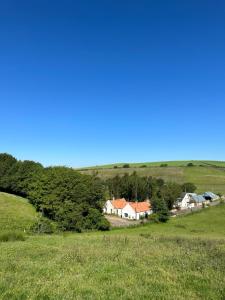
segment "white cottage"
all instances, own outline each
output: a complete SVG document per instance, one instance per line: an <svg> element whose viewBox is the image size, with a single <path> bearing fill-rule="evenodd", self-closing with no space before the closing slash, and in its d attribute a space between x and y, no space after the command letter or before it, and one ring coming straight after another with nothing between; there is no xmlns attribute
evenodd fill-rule
<svg viewBox="0 0 225 300"><path fill-rule="evenodd" d="M122 209L122 216L123 218L134 219L138 220L142 217L146 217L152 213L151 207L149 202L145 201L147 202L127 202L126 206Z"/></svg>
<svg viewBox="0 0 225 300"><path fill-rule="evenodd" d="M120 199L112 200L107 200L104 206L103 211L104 213L109 214L115 214L119 216L122 216L122 209L126 206L127 202L124 198Z"/></svg>
<svg viewBox="0 0 225 300"><path fill-rule="evenodd" d="M114 214L119 216L123 218L139 220L142 217L144 217L152 213L151 207L149 202L145 201L146 202L128 202L123 198L121 199L111 200L107 200L104 206L103 211L104 213L109 214Z"/></svg>

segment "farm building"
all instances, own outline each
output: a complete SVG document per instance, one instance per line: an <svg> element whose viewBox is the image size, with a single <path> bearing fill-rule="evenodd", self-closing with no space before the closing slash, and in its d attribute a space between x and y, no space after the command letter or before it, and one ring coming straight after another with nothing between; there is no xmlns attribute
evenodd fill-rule
<svg viewBox="0 0 225 300"><path fill-rule="evenodd" d="M182 198L178 198L177 201L174 206L177 207L178 207L181 209L185 209L202 206L203 204L207 204L211 201L218 200L219 198L220 197L216 195L211 192L207 192L201 195L197 195L196 193L183 193L181 197Z"/></svg>
<svg viewBox="0 0 225 300"><path fill-rule="evenodd" d="M220 197L217 195L211 192L205 192L203 195L203 196L206 200L213 201L218 200Z"/></svg>
<svg viewBox="0 0 225 300"><path fill-rule="evenodd" d="M138 220L143 217L145 217L150 214L152 213L151 206L149 202L148 201L140 202L130 202L126 201L123 197L123 199L109 200L107 200L104 206L103 211L104 213L109 214L113 214L117 215L122 218L133 219Z"/></svg>

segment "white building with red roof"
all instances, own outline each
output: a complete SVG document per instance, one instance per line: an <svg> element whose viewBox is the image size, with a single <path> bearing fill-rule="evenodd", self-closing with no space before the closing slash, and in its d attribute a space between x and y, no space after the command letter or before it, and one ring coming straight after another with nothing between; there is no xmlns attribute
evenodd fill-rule
<svg viewBox="0 0 225 300"><path fill-rule="evenodd" d="M128 202L123 198L121 199L111 200L107 200L104 206L103 211L104 213L109 214L114 214L119 216L123 218L139 220L140 218L145 217L151 214L152 213L151 206L149 201L139 202Z"/></svg>

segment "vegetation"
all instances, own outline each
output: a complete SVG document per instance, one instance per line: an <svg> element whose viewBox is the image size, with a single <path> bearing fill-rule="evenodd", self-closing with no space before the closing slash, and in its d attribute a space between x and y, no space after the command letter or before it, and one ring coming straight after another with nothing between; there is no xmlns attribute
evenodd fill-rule
<svg viewBox="0 0 225 300"><path fill-rule="evenodd" d="M169 212L168 207L164 199L160 198L156 198L152 200L151 205L152 203L152 208L154 215L154 217L151 217L150 215L150 220L153 220L153 218L156 222L156 220L160 222L167 222L169 219Z"/></svg>
<svg viewBox="0 0 225 300"><path fill-rule="evenodd" d="M23 233L22 232L14 231L10 231L8 232L4 232L0 233L0 242L5 242L20 241L24 241L25 239L25 237Z"/></svg>
<svg viewBox="0 0 225 300"><path fill-rule="evenodd" d="M192 193L194 193L195 192L197 188L193 183L187 182L186 184L185 182L182 186L182 188L183 192Z"/></svg>
<svg viewBox="0 0 225 300"><path fill-rule="evenodd" d="M8 232L9 231L29 231L30 227L33 225L37 218L37 213L35 212L35 208L25 199L17 196L11 195L4 193L0 193L0 230Z"/></svg>
<svg viewBox="0 0 225 300"><path fill-rule="evenodd" d="M127 299L166 299L170 300L179 299L205 299L220 300L225 298L225 245L224 224L225 204L216 207L206 208L200 212L183 217L173 218L166 223L156 224L150 224L140 227L114 230L107 232L96 232L79 234L73 233L67 233L55 235L38 235L28 236L25 241L1 243L0 252L0 299ZM15 198L9 195L7 199Z"/></svg>
<svg viewBox="0 0 225 300"><path fill-rule="evenodd" d="M0 191L7 192L22 196L27 197L30 201L42 215L58 223L60 230L72 230L77 231L102 229L106 230L108 222L104 218L102 214L102 204L104 201L105 188L101 180L95 175L91 176L81 174L70 168L62 167L54 167L44 168L41 164L31 161L18 161L10 155L6 154L0 154L0 168L1 172L0 183Z"/></svg>
<svg viewBox="0 0 225 300"><path fill-rule="evenodd" d="M144 162L144 164L148 167L158 167L162 165L163 164L165 164L170 167L183 167L187 166L188 163L191 163L195 165L196 166L208 166L222 168L220 167L225 167L225 161L219 161L199 160L192 160L188 161L188 160L181 161L177 160L179 161L173 161L153 162ZM107 169L114 168L112 167L116 164L109 164L107 165L103 165L90 167L84 168L82 169ZM143 166L143 162L141 163L129 163L130 167L133 168L137 167L138 169L142 164ZM123 167L124 163L117 163L116 165L121 168Z"/></svg>
<svg viewBox="0 0 225 300"><path fill-rule="evenodd" d="M187 162L183 161L183 162L176 161L178 162L167 162L168 167L160 167L160 163L144 163L148 167L141 168L142 163L138 164L130 164L130 169L123 169L117 164L118 168L114 169L111 167L99 167L80 170L83 174L92 174L98 170L98 177L105 179L114 177L117 175L122 176L126 173L131 174L135 171L138 175L144 177L144 176L156 178L162 178L166 182L175 182L179 184L182 184L186 182L192 182L197 188L194 192L201 193L209 190L217 194L225 194L225 162L218 162L194 161L194 167L187 167Z"/></svg>
<svg viewBox="0 0 225 300"><path fill-rule="evenodd" d="M132 201L134 200L139 201L143 201L147 199L151 199L151 202L155 198L163 199L167 206L167 208L171 210L175 201L180 195L182 191L183 186L176 183L169 182L165 183L164 180L145 176L145 177L138 176L138 175L135 171L130 175L126 174L122 176L116 176L112 178L107 179L106 182L109 192L109 197L121 198L123 197L128 200ZM189 184L186 185L189 186Z"/></svg>

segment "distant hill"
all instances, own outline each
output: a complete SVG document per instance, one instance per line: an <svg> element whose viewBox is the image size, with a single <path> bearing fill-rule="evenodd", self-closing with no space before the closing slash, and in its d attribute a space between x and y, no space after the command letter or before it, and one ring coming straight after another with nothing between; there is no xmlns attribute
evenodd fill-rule
<svg viewBox="0 0 225 300"><path fill-rule="evenodd" d="M135 171L142 176L150 176L163 178L166 181L174 181L180 183L189 182L193 182L197 187L199 193L210 190L216 193L220 193L225 194L225 161L188 160L190 161L173 161L153 162L133 163L129 163L129 168L124 168L125 163L121 163L106 165L91 167L87 168L79 169L82 173L91 174L97 171L99 176L102 178L106 178L111 177L117 175L122 175L125 173L131 173ZM194 166L187 166L191 164Z"/></svg>
<svg viewBox="0 0 225 300"><path fill-rule="evenodd" d="M98 169L107 168L105 169L114 168L115 166L119 167L123 167L125 164L129 164L131 168L132 167L141 167L145 166L150 167L158 167L164 164L166 164L171 167L184 167L188 165L190 163L194 164L196 166L206 166L221 167L225 167L225 161L219 161L201 160L185 160L181 161L169 161L151 162L147 162L131 163L127 163L127 162L110 164L104 165L100 165L83 168L80 169Z"/></svg>
<svg viewBox="0 0 225 300"><path fill-rule="evenodd" d="M34 207L25 199L24 198L9 194L0 192L0 231L9 230L26 230L35 222L36 218L37 215Z"/></svg>

